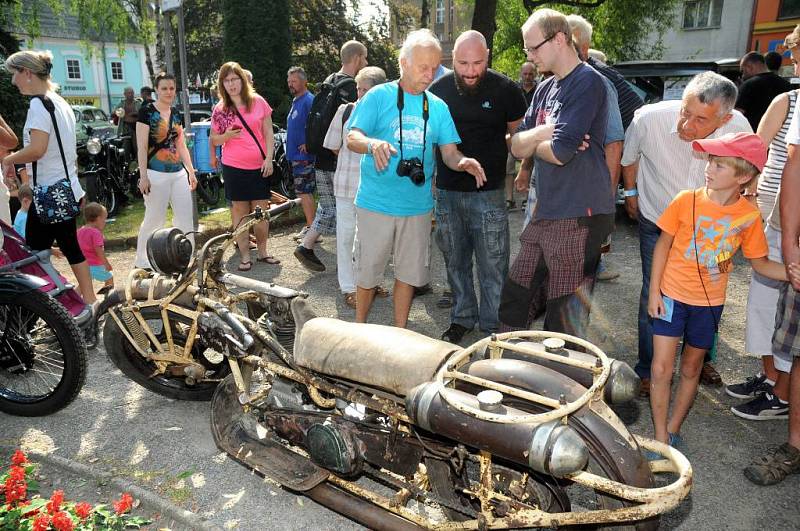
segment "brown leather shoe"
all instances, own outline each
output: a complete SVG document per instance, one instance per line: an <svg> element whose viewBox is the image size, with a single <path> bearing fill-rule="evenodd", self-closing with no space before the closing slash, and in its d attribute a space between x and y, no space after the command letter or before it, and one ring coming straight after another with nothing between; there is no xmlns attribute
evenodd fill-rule
<svg viewBox="0 0 800 531"><path fill-rule="evenodd" d="M639 398L648 398L650 395L650 378L641 378L640 382L639 393Z"/></svg>
<svg viewBox="0 0 800 531"><path fill-rule="evenodd" d="M709 363L704 363L701 372L700 378L700 382L705 385L718 387L722 385L722 380L720 375L714 367Z"/></svg>

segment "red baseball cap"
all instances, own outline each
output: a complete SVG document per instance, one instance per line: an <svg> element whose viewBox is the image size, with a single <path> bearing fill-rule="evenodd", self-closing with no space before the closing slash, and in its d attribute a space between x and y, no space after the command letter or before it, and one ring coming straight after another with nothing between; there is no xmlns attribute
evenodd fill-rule
<svg viewBox="0 0 800 531"><path fill-rule="evenodd" d="M740 132L738 133L730 133L714 139L708 139L696 140L692 142L692 146L695 151L703 152L717 156L725 156L741 158L751 163L761 172L767 160L767 149L763 141L758 135L753 133Z"/></svg>

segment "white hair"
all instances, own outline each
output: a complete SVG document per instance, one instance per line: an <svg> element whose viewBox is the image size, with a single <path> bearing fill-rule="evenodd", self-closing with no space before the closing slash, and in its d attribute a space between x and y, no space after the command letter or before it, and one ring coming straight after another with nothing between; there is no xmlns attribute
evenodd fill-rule
<svg viewBox="0 0 800 531"><path fill-rule="evenodd" d="M718 116L723 117L730 113L734 107L737 97L737 87L732 81L717 73L711 71L707 71L694 76L689 82L684 90L683 98L685 99L691 96L696 96L701 103L709 105L718 100L720 104Z"/></svg>
<svg viewBox="0 0 800 531"><path fill-rule="evenodd" d="M593 27L586 19L579 15L575 14L571 14L567 16L567 20L573 33L573 35L577 37L577 47L590 46L593 33Z"/></svg>
<svg viewBox="0 0 800 531"><path fill-rule="evenodd" d="M426 28L410 32L403 43L399 53L399 63L401 74L403 74L403 68L402 61L404 60L409 64L411 64L413 49L422 47L433 47L441 54L442 49L439 41L433 32Z"/></svg>

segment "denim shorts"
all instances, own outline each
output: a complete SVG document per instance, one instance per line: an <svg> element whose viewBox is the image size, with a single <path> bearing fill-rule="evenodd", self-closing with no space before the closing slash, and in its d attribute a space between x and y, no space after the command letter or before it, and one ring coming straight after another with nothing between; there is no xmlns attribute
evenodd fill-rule
<svg viewBox="0 0 800 531"><path fill-rule="evenodd" d="M668 337L683 337L686 344L701 349L710 349L713 345L715 336L723 309L723 305L713 306L697 306L688 304L672 299L662 294L666 304L666 299L673 300L673 309L670 321L660 318L652 318L653 334Z"/></svg>
<svg viewBox="0 0 800 531"><path fill-rule="evenodd" d="M92 279L102 282L106 281L113 278L112 273L106 269L105 265L90 265L89 268Z"/></svg>
<svg viewBox="0 0 800 531"><path fill-rule="evenodd" d="M315 167L313 162L302 160L291 162L294 185L295 192L301 194L313 194L316 189Z"/></svg>

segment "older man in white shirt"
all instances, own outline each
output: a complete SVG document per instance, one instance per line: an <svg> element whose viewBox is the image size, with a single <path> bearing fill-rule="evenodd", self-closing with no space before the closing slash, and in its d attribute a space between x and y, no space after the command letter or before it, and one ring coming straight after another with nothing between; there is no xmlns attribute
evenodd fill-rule
<svg viewBox="0 0 800 531"><path fill-rule="evenodd" d="M653 354L652 327L647 311L650 275L654 246L661 232L655 223L680 190L697 188L704 184L705 156L692 150L692 141L704 138L715 138L731 132L753 132L745 117L733 109L737 95L736 86L727 78L712 72L704 72L694 77L685 89L682 100L660 102L642 107L638 110L626 133L623 156L621 160L627 213L631 218L638 219L643 282L638 315L639 359L635 369L642 380L641 395L649 395L650 369ZM703 371L704 383L719 377L714 368L706 362Z"/></svg>

